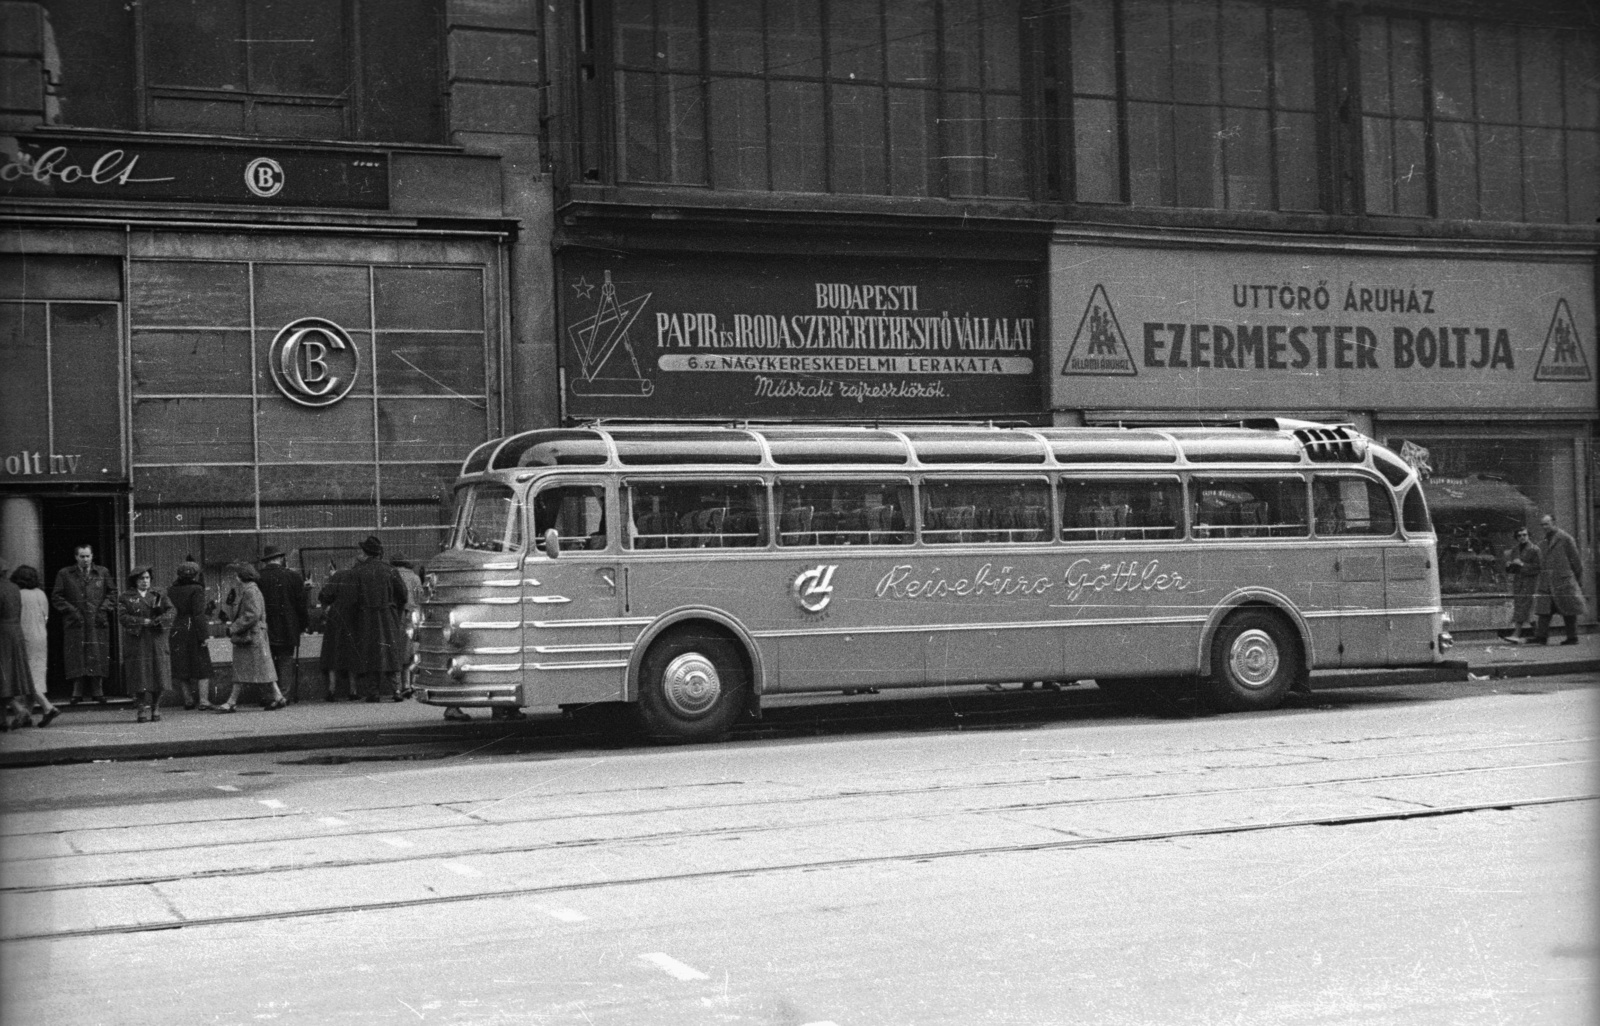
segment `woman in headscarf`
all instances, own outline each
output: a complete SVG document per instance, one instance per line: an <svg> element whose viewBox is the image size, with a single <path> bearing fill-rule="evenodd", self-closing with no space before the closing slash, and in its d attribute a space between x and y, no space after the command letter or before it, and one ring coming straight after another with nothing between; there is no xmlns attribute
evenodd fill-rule
<svg viewBox="0 0 1600 1026"><path fill-rule="evenodd" d="M152 587L152 569L148 564L134 567L127 579L128 586L118 599L118 619L123 632L122 658L124 682L138 703L137 722L158 722L161 718L159 708L163 694L172 685L168 633L174 622L177 611L166 594Z"/></svg>
<svg viewBox="0 0 1600 1026"><path fill-rule="evenodd" d="M19 587L21 603L21 628L32 679L32 700L43 714L37 725L43 727L47 726L61 713L49 699L47 694L48 646L47 624L50 607L49 598L42 589L40 576L36 568L23 564L11 573L10 580Z"/></svg>
<svg viewBox="0 0 1600 1026"><path fill-rule="evenodd" d="M171 673L182 689L186 709L210 710L210 680L212 669L207 641L209 634L206 592L202 582L200 566L192 561L185 561L178 566L175 579L168 594L176 610L176 618L170 637Z"/></svg>
<svg viewBox="0 0 1600 1026"><path fill-rule="evenodd" d="M270 650L264 598L259 587L259 573L253 564L241 562L232 564L228 568L235 580L235 600L227 634L233 646L232 689L226 703L217 707L218 712L233 713L243 684L255 684L260 687L262 709L267 710L282 709L288 704L280 692Z"/></svg>
<svg viewBox="0 0 1600 1026"><path fill-rule="evenodd" d="M32 725L31 710L25 702L32 689L31 669L27 659L21 624L22 601L19 587L3 574L4 566L0 564L0 699L5 705L5 715L0 718L0 730L8 730Z"/></svg>

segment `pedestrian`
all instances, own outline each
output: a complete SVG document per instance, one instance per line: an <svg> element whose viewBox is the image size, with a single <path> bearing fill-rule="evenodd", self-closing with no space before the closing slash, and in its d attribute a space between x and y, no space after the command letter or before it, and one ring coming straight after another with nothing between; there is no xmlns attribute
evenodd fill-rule
<svg viewBox="0 0 1600 1026"><path fill-rule="evenodd" d="M1577 627L1578 618L1587 613L1587 605L1581 589L1582 565L1577 546L1572 536L1558 527L1552 514L1544 514L1540 521L1544 537L1540 544L1541 568L1533 609L1538 619L1538 627L1534 642L1538 644L1548 644L1552 617L1558 613L1564 617L1566 637L1560 644L1575 645L1579 643Z"/></svg>
<svg viewBox="0 0 1600 1026"><path fill-rule="evenodd" d="M402 698L409 698L413 696L412 673L417 654L416 635L422 619L423 588L421 579L409 560L397 556L390 563L401 579L406 591L407 599L402 614L405 643L400 680Z"/></svg>
<svg viewBox="0 0 1600 1026"><path fill-rule="evenodd" d="M32 725L31 709L26 702L33 691L32 675L21 625L22 606L21 591L18 585L4 575L4 566L0 563L0 699L6 704L5 715L0 718L0 729L10 730Z"/></svg>
<svg viewBox="0 0 1600 1026"><path fill-rule="evenodd" d="M346 693L353 702L357 697L354 681L349 672L349 654L353 649L351 626L355 599L353 591L348 582L348 571L334 569L318 594L319 604L322 608L322 646L319 658L319 668L326 681L325 701L337 702L340 681L344 683Z"/></svg>
<svg viewBox="0 0 1600 1026"><path fill-rule="evenodd" d="M296 703L299 699L298 648L308 620L305 598L305 583L301 573L286 566L287 552L274 545L269 545L262 551L259 584L265 604L270 651L278 681L289 703Z"/></svg>
<svg viewBox="0 0 1600 1026"><path fill-rule="evenodd" d="M110 625L116 608L117 592L109 569L94 562L92 545L82 544L75 548L75 563L58 571L51 594L52 605L63 614L64 625L62 648L64 674L73 683L70 704L77 705L83 700L85 689L101 705L107 702L102 688L110 666Z"/></svg>
<svg viewBox="0 0 1600 1026"><path fill-rule="evenodd" d="M351 649L347 663L366 702L381 701L380 691L389 693L395 701L401 701L399 674L406 645L399 615L407 600L404 583L383 558L383 543L375 536L369 536L360 543L355 563L346 573L353 605L349 618Z"/></svg>
<svg viewBox="0 0 1600 1026"><path fill-rule="evenodd" d="M176 618L176 610L167 594L152 587L152 569L148 564L134 567L127 577L128 586L118 598L118 617L122 632L122 663L124 682L137 701L137 722L159 722L161 717L159 709L164 692L172 685L168 634Z"/></svg>
<svg viewBox="0 0 1600 1026"><path fill-rule="evenodd" d="M260 685L262 709L270 711L288 706L280 691L270 650L264 603L259 586L259 575L252 563L240 562L229 565L234 581L235 602L228 628L229 639L233 647L232 686L227 702L217 707L217 712L234 713L243 684Z"/></svg>
<svg viewBox="0 0 1600 1026"><path fill-rule="evenodd" d="M1536 633L1533 611L1534 598L1541 573L1542 558L1539 548L1530 541L1528 528L1524 527L1516 530L1513 546L1507 552L1506 572L1511 576L1513 601L1512 628L1498 632L1501 638L1513 644L1522 644L1532 640Z"/></svg>
<svg viewBox="0 0 1600 1026"><path fill-rule="evenodd" d="M185 708L207 710L212 708L210 700L210 680L213 670L209 654L210 621L207 612L206 590L202 580L200 566L189 559L178 566L175 578L167 593L177 613L169 638L171 671L182 690Z"/></svg>
<svg viewBox="0 0 1600 1026"><path fill-rule="evenodd" d="M19 587L21 606L21 628L28 660L33 690L33 702L43 714L37 726L47 727L61 712L50 700L47 694L48 670L48 640L47 623L49 611L49 600L42 589L40 576L36 568L23 564L11 573L10 580Z"/></svg>

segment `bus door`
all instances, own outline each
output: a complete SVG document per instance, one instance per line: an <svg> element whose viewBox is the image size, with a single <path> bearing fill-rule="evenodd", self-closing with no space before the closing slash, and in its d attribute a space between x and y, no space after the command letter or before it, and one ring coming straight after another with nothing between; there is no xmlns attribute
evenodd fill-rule
<svg viewBox="0 0 1600 1026"><path fill-rule="evenodd" d="M531 681L546 681L564 704L619 700L628 656L619 621L623 602L617 538L607 511L616 507L605 480L562 478L537 485L532 501L534 551L524 567L525 666L532 670ZM553 560L546 551L546 534L555 530L560 554Z"/></svg>
<svg viewBox="0 0 1600 1026"><path fill-rule="evenodd" d="M1435 657L1435 621L1431 611L1438 605L1438 596L1434 588L1434 546L1430 543L1391 544L1385 551L1386 597L1390 614L1386 632L1389 643L1387 655L1391 666L1430 663Z"/></svg>
<svg viewBox="0 0 1600 1026"><path fill-rule="evenodd" d="M1378 482L1355 475L1317 475L1312 489L1318 538L1337 541L1338 545L1331 550L1338 587L1340 665L1348 667L1384 665L1389 661L1388 598L1386 591L1386 540L1396 533L1396 521L1388 489Z"/></svg>

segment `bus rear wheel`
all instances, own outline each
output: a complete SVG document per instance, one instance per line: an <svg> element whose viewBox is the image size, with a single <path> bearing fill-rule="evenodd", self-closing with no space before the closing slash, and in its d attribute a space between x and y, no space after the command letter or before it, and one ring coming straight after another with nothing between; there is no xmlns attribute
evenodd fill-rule
<svg viewBox="0 0 1600 1026"><path fill-rule="evenodd" d="M677 744L713 741L725 735L737 718L749 686L749 674L735 644L727 638L708 631L685 630L675 632L654 643L641 664L638 713L644 735L659 743Z"/></svg>
<svg viewBox="0 0 1600 1026"><path fill-rule="evenodd" d="M1208 704L1221 711L1249 711L1276 708L1301 676L1303 662L1299 642L1280 616L1260 610L1245 610L1230 617L1222 626L1213 640L1211 652L1211 673L1205 682L1203 693Z"/></svg>

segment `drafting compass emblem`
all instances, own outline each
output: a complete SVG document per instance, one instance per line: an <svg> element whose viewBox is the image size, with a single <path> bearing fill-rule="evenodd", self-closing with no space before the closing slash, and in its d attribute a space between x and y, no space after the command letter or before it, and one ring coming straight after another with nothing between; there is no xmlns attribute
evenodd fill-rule
<svg viewBox="0 0 1600 1026"><path fill-rule="evenodd" d="M610 271L606 270L595 314L568 326L568 333L580 365L570 385L573 394L584 396L645 397L653 393L654 385L644 376L630 336L630 329L653 293L647 293L619 302Z"/></svg>

